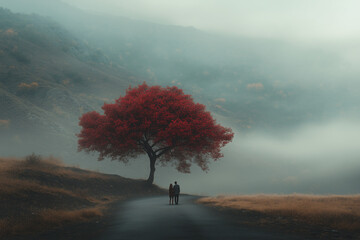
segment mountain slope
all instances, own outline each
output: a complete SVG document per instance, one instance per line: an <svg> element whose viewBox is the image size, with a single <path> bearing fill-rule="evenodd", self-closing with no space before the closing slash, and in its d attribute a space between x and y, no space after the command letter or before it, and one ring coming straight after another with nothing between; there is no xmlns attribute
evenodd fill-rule
<svg viewBox="0 0 360 240"><path fill-rule="evenodd" d="M190 27L168 26L119 17L88 13L57 0L48 1L44 0L0 0L0 5L7 7L19 12L36 13L50 17L60 23L75 35L103 51L113 63L119 64L137 76L146 79L152 83L166 85L178 85L195 96L196 100L205 103L211 111L225 118L244 132L249 128L256 129L278 130L301 125L308 122L318 122L341 115L358 115L359 107L355 107L352 103L360 99L360 95L356 89L359 85L357 79L358 72L352 71L341 54L341 44L332 46L309 46L276 40L242 37L235 38L206 33Z"/></svg>
<svg viewBox="0 0 360 240"><path fill-rule="evenodd" d="M57 141L67 142L75 137L79 116L84 112L96 109L104 102L119 96L132 83L136 83L136 79L120 67L113 64L98 50L93 49L77 39L57 24L48 19L32 15L14 14L7 10L0 9L0 111L0 120L4 123L0 125L2 146L6 149L7 141L12 141L11 148L16 149L13 144L28 142L26 146L28 151L36 151L50 148ZM30 139L37 135L40 139L35 141Z"/></svg>

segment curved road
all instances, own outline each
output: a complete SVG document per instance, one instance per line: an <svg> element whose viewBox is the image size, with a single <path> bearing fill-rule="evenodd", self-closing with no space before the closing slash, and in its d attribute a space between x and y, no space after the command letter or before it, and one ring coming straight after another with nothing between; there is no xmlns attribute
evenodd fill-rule
<svg viewBox="0 0 360 240"><path fill-rule="evenodd" d="M283 235L262 231L258 231L255 229L237 225L221 215L203 206L194 203L195 197L191 196L180 196L180 201L179 205L168 205L167 197L159 197L145 198L128 201L119 209L119 213L109 227L106 232L104 232L100 238L102 240L160 240L164 239L168 240L177 239L195 240L208 239L224 240L227 239L242 239L249 240L254 239L258 240L267 239L304 239L293 236Z"/></svg>

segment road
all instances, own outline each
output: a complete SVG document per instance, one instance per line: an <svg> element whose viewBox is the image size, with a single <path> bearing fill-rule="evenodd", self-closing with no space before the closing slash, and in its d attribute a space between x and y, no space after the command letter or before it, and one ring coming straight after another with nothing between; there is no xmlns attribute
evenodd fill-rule
<svg viewBox="0 0 360 240"><path fill-rule="evenodd" d="M303 238L298 238L294 236L284 235L277 233L261 231L244 226L240 226L215 211L203 206L194 203L195 197L189 196L181 196L179 205L168 205L167 197L157 197L137 199L129 201L123 204L112 223L99 239L104 240L163 240L161 239L172 240L182 239L191 240L214 239L218 240L233 239L257 240L270 239L305 239Z"/></svg>

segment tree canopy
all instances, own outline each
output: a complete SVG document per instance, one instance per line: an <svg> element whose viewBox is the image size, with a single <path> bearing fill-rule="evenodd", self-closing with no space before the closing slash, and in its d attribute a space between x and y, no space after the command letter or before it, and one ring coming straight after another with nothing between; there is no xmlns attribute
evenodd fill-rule
<svg viewBox="0 0 360 240"><path fill-rule="evenodd" d="M190 95L186 95L182 90L176 87L149 86L145 83L134 88L129 87L125 96L121 96L113 103L103 105L104 115L95 111L86 113L80 118L79 124L82 128L79 136L79 150L99 152L99 160L108 157L125 162L142 154L147 154L150 160L150 174L147 182L152 183L154 179L155 165L156 161L163 164L174 163L178 171L188 173L193 162L203 170L208 170L209 159L217 160L222 157L221 148L231 141L234 135L231 129L223 127L216 122L203 104L195 103Z"/></svg>

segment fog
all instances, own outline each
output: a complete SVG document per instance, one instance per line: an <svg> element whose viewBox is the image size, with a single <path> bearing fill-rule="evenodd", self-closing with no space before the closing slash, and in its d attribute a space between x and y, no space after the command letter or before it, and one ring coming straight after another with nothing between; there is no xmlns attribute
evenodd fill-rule
<svg viewBox="0 0 360 240"><path fill-rule="evenodd" d="M298 1L294 0L275 0L273 1L261 0L250 1L246 0L229 0L225 1L215 0L177 0L173 1L159 0L136 0L131 2L123 0L64 0L67 2L80 8L99 13L104 13L149 21L164 24L186 26L192 26L203 30L219 32L235 35L271 38L284 38L294 40L299 40L308 42L317 41L334 41L343 40L360 37L359 26L360 17L358 11L360 3L355 0L340 1L334 0L319 0L315 1L309 0Z"/></svg>
<svg viewBox="0 0 360 240"><path fill-rule="evenodd" d="M351 194L358 193L360 189L357 183L360 179L358 171L360 167L359 158L360 154L359 141L360 123L346 120L336 119L325 124L307 124L295 129L277 135L260 132L252 132L245 135L235 130L235 140L224 149L224 158L210 164L210 171L206 173L201 171L198 167L194 166L191 174L181 174L171 168L157 166L155 182L165 188L169 182L177 180L185 191L189 193L206 195L227 194L281 193L283 194L294 193L323 194ZM149 161L144 157L126 164L120 164L116 162L111 162L112 172L125 176L141 178L148 173L148 168L143 166ZM98 164L99 171L109 171L107 164Z"/></svg>
<svg viewBox="0 0 360 240"><path fill-rule="evenodd" d="M191 174L178 173L171 167L158 166L155 175L155 183L165 187L177 179L184 192L204 195L250 193L289 193L352 194L360 192L360 104L360 52L359 1L306 0L302 1L284 0L267 1L203 0L192 1L138 0L133 1L113 0L67 0L59 1L31 0L0 0L0 6L10 8L13 12L34 13L56 21L77 40L91 49L96 49L105 61L97 64L109 63L127 72L135 84L144 80L151 84L177 85L193 96L196 101L205 104L220 124L234 129L235 139L224 148L224 158L210 164L210 171L206 173L194 166ZM76 140L74 136L80 129L75 128L68 130L73 133L65 141L68 148L61 149L62 144L49 148L40 147L45 141L56 145L56 136L50 139L40 138L32 143L18 142L11 132L7 133L12 142L7 142L6 138L0 139L0 151L7 156L13 155L20 156L34 151L45 155L52 154L61 158L67 163L82 167L132 178L146 178L148 174L148 159L144 156L125 164L110 160L96 161L96 154L88 155L76 152ZM113 99L124 93L124 89L100 88L90 93L100 99ZM92 104L94 110L99 111L104 100ZM8 124L0 114L0 126ZM74 115L72 119L78 119L79 115ZM86 89L80 92L88 94ZM119 76L120 83L123 76Z"/></svg>

